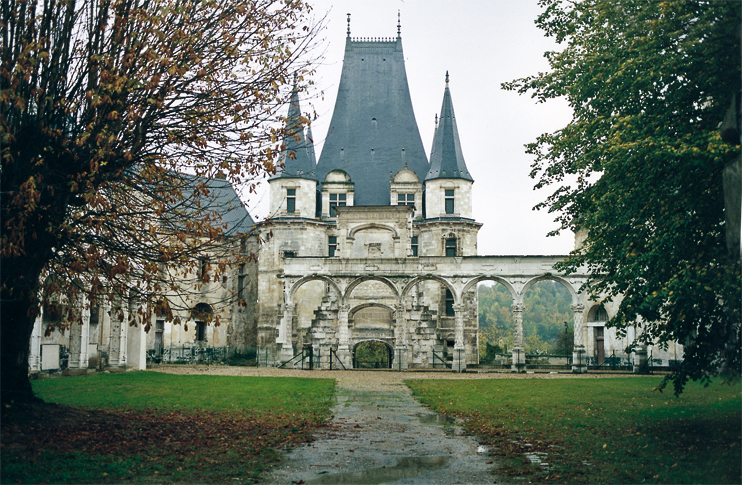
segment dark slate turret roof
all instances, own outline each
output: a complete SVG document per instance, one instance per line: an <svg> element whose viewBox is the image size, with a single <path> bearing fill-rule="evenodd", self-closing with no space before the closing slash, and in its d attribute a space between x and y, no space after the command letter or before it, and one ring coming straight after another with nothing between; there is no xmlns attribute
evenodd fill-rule
<svg viewBox="0 0 742 485"><path fill-rule="evenodd" d="M407 166L423 180L428 171L429 166L413 111L404 63L401 37L398 24L398 34L396 39L351 39L349 28L339 89L331 123L316 170L317 180L321 183L329 172L340 168L349 174L354 185L354 204L358 206L390 205L390 177Z"/></svg>
<svg viewBox="0 0 742 485"><path fill-rule="evenodd" d="M300 178L316 180L315 174L316 162L313 143L310 129L305 137L304 126L301 117L301 111L297 89L294 87L292 94L287 118L288 120L283 143L286 148L281 155L281 162L283 166L278 168L276 175L271 178Z"/></svg>
<svg viewBox="0 0 742 485"><path fill-rule="evenodd" d="M447 71L446 76L446 83L440 117L435 131L430 160L430 167L425 180L429 180L441 178L473 180L466 166L462 152L449 86L449 76Z"/></svg>

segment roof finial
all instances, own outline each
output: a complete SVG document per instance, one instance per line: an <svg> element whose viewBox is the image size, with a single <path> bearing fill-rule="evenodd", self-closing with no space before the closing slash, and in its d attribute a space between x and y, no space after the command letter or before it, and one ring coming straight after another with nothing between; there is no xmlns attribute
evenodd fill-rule
<svg viewBox="0 0 742 485"><path fill-rule="evenodd" d="M398 19L397 30L398 38L401 38L401 13L399 9L398 12Z"/></svg>
<svg viewBox="0 0 742 485"><path fill-rule="evenodd" d="M347 13L347 38L350 38L351 34L350 26L351 14L349 13Z"/></svg>
<svg viewBox="0 0 742 485"><path fill-rule="evenodd" d="M448 87L449 81L449 73L450 72L446 71L446 76L445 80L446 84L446 87Z"/></svg>

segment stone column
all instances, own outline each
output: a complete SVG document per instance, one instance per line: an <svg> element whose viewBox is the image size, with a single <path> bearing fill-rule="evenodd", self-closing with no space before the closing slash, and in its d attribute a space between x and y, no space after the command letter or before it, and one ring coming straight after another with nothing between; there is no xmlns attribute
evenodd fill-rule
<svg viewBox="0 0 742 485"><path fill-rule="evenodd" d="M350 350L350 338L348 325L348 321L350 306L346 304L340 304L338 310L338 348L337 353L338 357L346 368L352 368L352 360Z"/></svg>
<svg viewBox="0 0 742 485"><path fill-rule="evenodd" d="M127 322L128 330L127 343L126 347L127 351L127 357L126 366L127 370L146 370L146 335L144 330L146 314L141 307L141 300L137 297L132 297L129 302L129 319L131 323ZM139 318L140 312L145 315L141 320Z"/></svg>
<svg viewBox="0 0 742 485"><path fill-rule="evenodd" d="M283 306L283 315L281 323L281 329L283 333L283 341L281 349L281 354L280 361L285 362L293 358L294 352L292 341L293 323L293 318L295 310L295 304L289 302Z"/></svg>
<svg viewBox="0 0 742 485"><path fill-rule="evenodd" d="M90 311L86 306L87 301L81 294L75 302L75 320L70 322L69 357L68 368L79 370L88 368L88 349L89 331ZM79 314L79 321L77 317Z"/></svg>
<svg viewBox="0 0 742 485"><path fill-rule="evenodd" d="M649 374L648 357L648 350L646 344L638 344L634 350L633 361L633 372L637 374Z"/></svg>
<svg viewBox="0 0 742 485"><path fill-rule="evenodd" d="M395 336L395 342L393 368L397 370L407 370L409 365L408 358L408 339L405 313L405 309L404 305L400 303L395 306L396 319Z"/></svg>
<svg viewBox="0 0 742 485"><path fill-rule="evenodd" d="M110 333L109 356L109 366L118 368L125 367L126 363L127 335L128 324L126 324L127 318L127 313L123 307L122 302L120 298L116 298L110 308Z"/></svg>
<svg viewBox="0 0 742 485"><path fill-rule="evenodd" d="M464 341L464 316L465 306L461 304L454 304L455 322L455 340L453 352L454 352L452 366L452 370L455 372L464 372L466 369L466 355Z"/></svg>
<svg viewBox="0 0 742 485"><path fill-rule="evenodd" d="M43 317L43 305L42 307L42 312L35 320L30 342L29 355L29 370L33 372L37 372L41 370L41 342L42 332L41 332Z"/></svg>
<svg viewBox="0 0 742 485"><path fill-rule="evenodd" d="M583 373L587 372L587 357L584 344L584 336L585 330L583 322L584 316L584 304L575 304L571 306L574 317L574 343L572 369L572 373Z"/></svg>
<svg viewBox="0 0 742 485"><path fill-rule="evenodd" d="M521 303L514 303L511 307L513 315L514 327L514 345L512 351L512 363L511 368L512 372L522 373L526 372L526 366L524 342L523 323L523 319L524 305Z"/></svg>

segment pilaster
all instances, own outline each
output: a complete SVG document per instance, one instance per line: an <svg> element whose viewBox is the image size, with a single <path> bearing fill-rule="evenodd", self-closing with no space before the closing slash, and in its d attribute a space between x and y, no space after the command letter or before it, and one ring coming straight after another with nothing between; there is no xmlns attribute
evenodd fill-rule
<svg viewBox="0 0 742 485"><path fill-rule="evenodd" d="M43 313L35 319L34 325L30 341L29 356L29 371L36 372L41 370L41 340L42 332L41 332L43 317ZM43 304L42 306L42 312L43 312Z"/></svg>
<svg viewBox="0 0 742 485"><path fill-rule="evenodd" d="M466 369L466 354L464 342L464 316L465 306L461 304L454 304L455 322L455 333L454 331L455 340L453 354L452 370L455 372L464 372Z"/></svg>
<svg viewBox="0 0 742 485"><path fill-rule="evenodd" d="M574 343L572 369L572 373L583 373L587 372L587 361L584 342L584 304L575 304L571 306L574 317Z"/></svg>
<svg viewBox="0 0 742 485"><path fill-rule="evenodd" d="M521 303L516 303L511 306L511 309L513 314L514 328L514 346L512 350L512 359L511 370L514 372L522 373L526 372L526 365L524 344L523 319L524 305Z"/></svg>
<svg viewBox="0 0 742 485"><path fill-rule="evenodd" d="M350 350L350 340L348 324L348 320L350 308L348 304L340 304L338 310L338 348L337 353L338 357L346 368L352 368L352 360Z"/></svg>

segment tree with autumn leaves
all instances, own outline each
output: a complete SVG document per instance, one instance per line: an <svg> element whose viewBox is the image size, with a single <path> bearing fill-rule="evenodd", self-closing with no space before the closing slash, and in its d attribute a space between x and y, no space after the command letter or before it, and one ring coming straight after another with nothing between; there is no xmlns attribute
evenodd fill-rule
<svg viewBox="0 0 742 485"><path fill-rule="evenodd" d="M28 344L40 304L42 278L55 282L53 292L83 294L89 300L129 295L131 289L157 308L157 295L171 288L172 282L198 262L199 255L221 250L215 241L223 240L225 225L213 211L202 210L199 201L209 194L208 180L221 176L236 184L250 184L260 175L273 172L286 127L279 112L286 109L295 75L300 85L311 68L307 54L316 36L308 5L301 0L238 0L226 2L211 0L117 0L61 1L10 0L2 5L2 63L0 67L0 125L2 129L2 247L1 315L2 399L22 401L34 398L28 379Z"/></svg>
<svg viewBox="0 0 742 485"><path fill-rule="evenodd" d="M722 176L725 166L739 155L739 133L735 141L722 138L719 128L740 88L740 39L741 5L738 1L540 0L543 11L535 24L564 48L546 54L551 70L504 84L503 88L530 94L540 102L565 97L573 111L572 121L559 131L542 135L526 148L535 158L531 173L537 188L554 187L553 193L537 207L554 212L561 228L588 233L584 246L572 252L558 268L568 273L584 267L593 275L587 285L589 291L605 298L621 298L617 315L607 323L622 331L641 320L643 331L635 344L662 345L674 340L684 344L684 362L672 376L677 394L689 379L707 382L714 376L738 377L742 363L740 356L740 248L727 249L724 195Z"/></svg>

